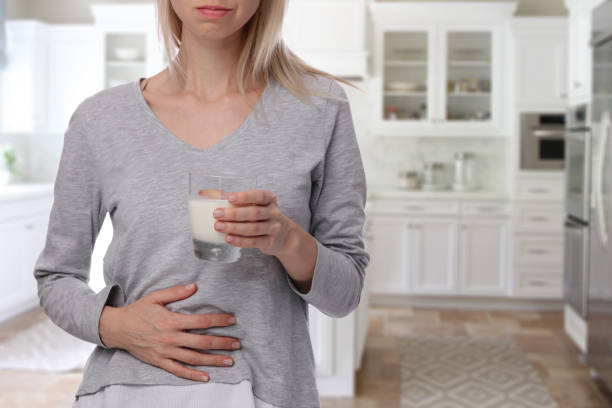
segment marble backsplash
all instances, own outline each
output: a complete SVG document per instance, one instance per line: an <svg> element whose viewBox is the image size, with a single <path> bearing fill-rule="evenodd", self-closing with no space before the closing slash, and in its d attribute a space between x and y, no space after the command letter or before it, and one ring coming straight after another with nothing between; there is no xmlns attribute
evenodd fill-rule
<svg viewBox="0 0 612 408"><path fill-rule="evenodd" d="M422 172L423 161L436 161L445 163L445 172L447 178L451 183L454 171L454 153L458 151L472 152L475 156L474 162L475 181L481 190L506 191L507 155L508 141L501 139L442 137L397 137L377 136L360 145L367 179L370 186L383 187L396 187L401 185L401 180L398 176L398 171L411 170Z"/></svg>

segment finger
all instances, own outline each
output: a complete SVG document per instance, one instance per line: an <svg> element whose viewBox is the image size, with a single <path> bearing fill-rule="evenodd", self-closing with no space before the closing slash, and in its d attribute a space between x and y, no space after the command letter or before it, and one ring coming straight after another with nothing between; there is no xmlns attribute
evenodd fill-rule
<svg viewBox="0 0 612 408"><path fill-rule="evenodd" d="M248 191L233 192L232 194L236 195L236 201L229 201L236 205L245 204L249 203L252 204L263 205L267 205L272 202L276 199L276 195L272 192L268 190L258 189L246 190Z"/></svg>
<svg viewBox="0 0 612 408"><path fill-rule="evenodd" d="M228 234L226 234L226 242L231 245L243 248L267 248L271 245L273 241L273 237L271 235L251 236L250 237Z"/></svg>
<svg viewBox="0 0 612 408"><path fill-rule="evenodd" d="M219 314L215 313L203 314L186 314L175 312L171 312L171 318L176 322L174 326L177 330L196 329L201 329L213 327L221 327L235 324L235 321L229 320L236 317L231 314Z"/></svg>
<svg viewBox="0 0 612 408"><path fill-rule="evenodd" d="M196 381L208 381L210 377L208 373L203 371L198 370L186 367L178 362L172 359L164 358L160 363L159 367L166 370L179 377L190 379Z"/></svg>
<svg viewBox="0 0 612 408"><path fill-rule="evenodd" d="M215 223L215 229L218 231L235 235L246 236L251 236L270 235L274 234L279 230L278 221L257 221L253 222L219 222ZM219 227L223 224L223 228Z"/></svg>
<svg viewBox="0 0 612 408"><path fill-rule="evenodd" d="M222 354L208 354L193 350L180 347L174 347L169 353L169 357L186 363L191 365L198 366L206 365L213 366L232 366L234 363L233 357Z"/></svg>
<svg viewBox="0 0 612 408"><path fill-rule="evenodd" d="M240 348L241 345L239 340L231 337L226 337L183 332L179 332L176 337L178 345L200 350L234 350ZM233 346L235 342L237 346Z"/></svg>
<svg viewBox="0 0 612 408"><path fill-rule="evenodd" d="M240 206L232 208L230 207L223 208L223 216L215 217L217 220L232 221L254 221L270 219L272 215L272 207L259 205L248 205L244 206Z"/></svg>
<svg viewBox="0 0 612 408"><path fill-rule="evenodd" d="M188 289L186 285L178 285L154 291L146 295L146 298L150 300L152 303L165 304L186 298L195 292L197 284L193 283L193 287Z"/></svg>

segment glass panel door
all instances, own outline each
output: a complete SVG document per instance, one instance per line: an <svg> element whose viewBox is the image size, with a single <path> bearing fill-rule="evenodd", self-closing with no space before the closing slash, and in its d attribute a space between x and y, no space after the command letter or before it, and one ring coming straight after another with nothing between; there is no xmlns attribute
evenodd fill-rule
<svg viewBox="0 0 612 408"><path fill-rule="evenodd" d="M389 31L384 33L383 76L383 108L382 117L386 120L395 120L416 121L428 119L428 91L427 87L428 81L428 32Z"/></svg>
<svg viewBox="0 0 612 408"><path fill-rule="evenodd" d="M446 121L472 121L487 122L491 120L492 108L492 33L484 31L479 32L457 31L449 31L446 38L447 46L446 65L447 69L446 100Z"/></svg>

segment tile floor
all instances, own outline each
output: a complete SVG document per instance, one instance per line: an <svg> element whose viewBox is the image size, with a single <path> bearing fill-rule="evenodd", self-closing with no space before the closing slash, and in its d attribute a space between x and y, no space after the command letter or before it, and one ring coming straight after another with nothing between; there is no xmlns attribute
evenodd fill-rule
<svg viewBox="0 0 612 408"><path fill-rule="evenodd" d="M399 408L400 386L400 373L398 361L397 338L408 333L447 334L473 336L496 334L505 334L514 338L520 346L527 359L534 365L561 408L595 408L612 407L612 403L607 402L602 388L591 379L588 368L580 362L578 350L563 332L563 316L560 312L476 311L386 306L372 306L370 314L370 323L362 366L356 377L357 393L356 398L344 399L322 398L322 408ZM0 370L0 407L70 407L73 395L81 380L80 372L65 374L46 374ZM22 316L0 325L0 342L5 341L19 331L47 317L38 308Z"/></svg>

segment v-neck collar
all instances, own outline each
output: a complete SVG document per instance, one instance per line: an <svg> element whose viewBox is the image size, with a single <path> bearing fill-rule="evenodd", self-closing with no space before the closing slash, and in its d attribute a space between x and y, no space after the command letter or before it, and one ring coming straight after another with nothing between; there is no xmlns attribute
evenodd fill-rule
<svg viewBox="0 0 612 408"><path fill-rule="evenodd" d="M142 92L141 85L141 81L146 78L140 77L137 80L133 81L132 85L139 103L143 110L152 120L155 125L161 129L168 140L184 149L202 154L208 154L221 148L230 143L232 140L237 138L247 130L250 126L255 117L257 110L262 108L267 97L271 83L274 79L270 77L255 107L242 122L239 127L214 144L205 149L199 148L190 144L178 137L163 124L152 110L145 98Z"/></svg>

